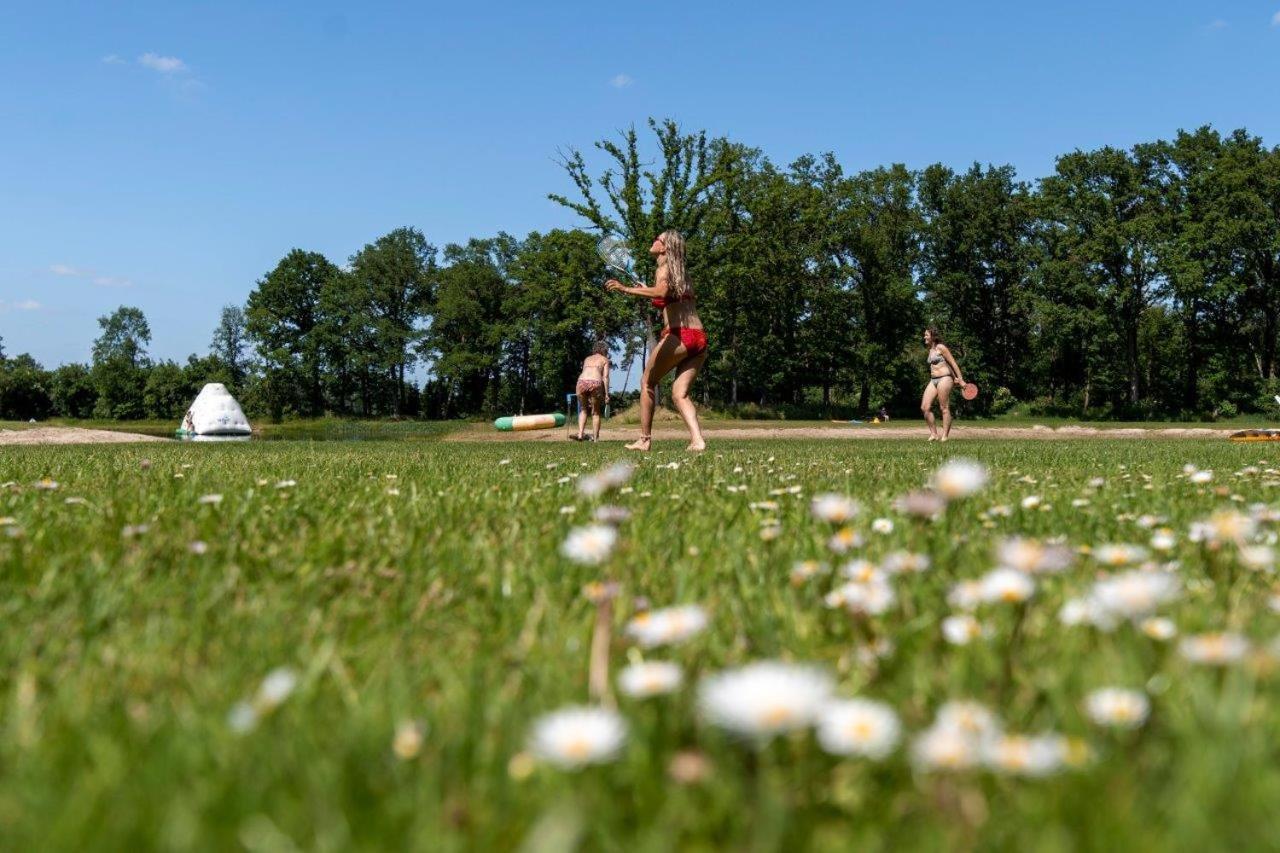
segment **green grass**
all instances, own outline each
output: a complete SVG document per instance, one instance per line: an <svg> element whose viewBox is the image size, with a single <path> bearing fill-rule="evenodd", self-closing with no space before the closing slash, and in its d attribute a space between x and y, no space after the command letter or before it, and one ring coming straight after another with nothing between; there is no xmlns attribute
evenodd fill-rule
<svg viewBox="0 0 1280 853"><path fill-rule="evenodd" d="M611 850L730 849L1255 849L1276 846L1280 774L1280 709L1268 659L1219 670L1194 665L1127 625L1111 634L1058 623L1062 601L1085 590L1099 569L1087 561L1041 583L1014 640L1015 606L980 610L993 635L964 648L946 645L938 632L950 584L992 568L992 546L1002 535L1065 536L1074 546L1149 539L1134 517L1159 513L1176 532L1184 597L1163 609L1183 633L1234 627L1266 648L1280 621L1266 606L1272 579L1186 541L1187 525L1218 509L1277 499L1277 475L1232 473L1275 458L1271 446L1205 442L957 442L948 447L875 440L854 443L737 441L692 459L663 442L616 501L635 510L611 559L598 569L569 563L557 551L569 528L587 522L592 504L558 479L622 457L620 447L331 442L0 448L0 575L0 849L507 849L531 837ZM882 763L826 756L807 732L757 748L719 733L696 712L696 682L709 671L767 657L818 663L837 677L839 693L881 699L896 708L908 736L925 728L943 700L970 696L997 710L1010 732L1054 731L1087 740L1093 760L1045 779L1025 779L978 770L938 775L913 769L905 744ZM688 685L673 697L618 701L632 732L618 761L572 774L541 765L528 777L509 771L537 715L587 699L587 662L594 611L581 589L604 576L620 582L611 659L614 671L639 654L621 630L638 602L703 604L713 616L710 630L684 645L645 656L683 663ZM822 604L830 576L796 588L787 580L793 561L827 556L829 528L809 517L808 496L830 490L854 495L867 509L857 522L871 560L903 547L933 555L929 573L894 580L899 605L864 626ZM914 523L891 510L894 497L921 485L945 454L973 455L991 466L992 484L933 524ZM1116 735L1089 724L1079 706L1089 689L1112 684L1150 690L1152 717L1140 731ZM228 726L228 711L279 665L299 672L298 690L256 729L239 735ZM676 785L665 772L676 750L703 752L712 772L703 783ZM407 762L391 751L396 725L412 719L425 727L422 753ZM894 641L896 652L876 665L855 654L865 631ZM1192 485L1181 473L1187 461L1216 471L1211 486ZM1096 475L1108 478L1084 508L1070 506ZM762 541L760 519L779 518L781 537ZM868 532L876 515L896 520L888 536ZM1025 495L1039 494L1051 511L1020 510ZM993 504L1012 505L1010 517L983 517ZM777 500L777 511L749 509L748 503ZM45 476L60 483L55 491L32 487ZM803 495L769 495L795 485Z"/></svg>

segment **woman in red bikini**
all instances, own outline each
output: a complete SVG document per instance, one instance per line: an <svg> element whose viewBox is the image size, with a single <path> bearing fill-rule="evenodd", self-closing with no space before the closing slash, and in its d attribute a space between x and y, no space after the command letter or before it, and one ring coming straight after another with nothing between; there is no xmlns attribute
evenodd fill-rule
<svg viewBox="0 0 1280 853"><path fill-rule="evenodd" d="M689 395L691 384L707 358L707 336L696 311L694 295L686 273L684 238L676 230L667 230L657 237L649 250L657 261L656 286L627 286L616 280L607 281L608 290L651 299L652 305L663 312L664 326L660 340L651 353L644 372L641 394L641 437L627 448L646 452L650 449L657 384L668 373L675 369L672 397L675 405L690 431L691 439L688 450L699 451L706 449L696 409Z"/></svg>

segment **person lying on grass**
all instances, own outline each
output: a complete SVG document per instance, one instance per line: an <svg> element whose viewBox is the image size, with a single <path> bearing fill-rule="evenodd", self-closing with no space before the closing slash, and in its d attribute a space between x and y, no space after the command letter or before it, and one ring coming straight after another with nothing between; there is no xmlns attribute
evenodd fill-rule
<svg viewBox="0 0 1280 853"><path fill-rule="evenodd" d="M707 357L707 337L695 307L695 297L686 273L684 237L677 231L668 229L656 238L649 251L657 260L656 286L627 286L612 278L605 285L611 291L650 299L653 306L663 312L664 326L659 343L653 348L643 374L641 394L641 436L628 449L646 451L650 450L657 385L668 372L675 371L672 395L675 406L688 427L691 439L688 450L701 451L706 449L695 406L689 395L692 383Z"/></svg>

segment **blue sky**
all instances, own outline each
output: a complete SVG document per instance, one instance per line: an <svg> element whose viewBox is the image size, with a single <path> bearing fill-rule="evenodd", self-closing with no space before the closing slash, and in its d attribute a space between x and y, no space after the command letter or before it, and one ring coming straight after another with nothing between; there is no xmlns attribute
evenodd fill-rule
<svg viewBox="0 0 1280 853"><path fill-rule="evenodd" d="M243 302L256 280L293 246L321 251L337 262L395 226L415 225L436 245L505 230L515 234L576 224L572 215L546 200L546 193L569 189L553 158L560 146L582 146L649 116L668 117L760 147L777 162L830 149L851 170L889 163L1013 163L1028 180L1051 171L1055 155L1075 148L1133 144L1210 122L1224 131L1241 126L1280 145L1280 2L996 2L607 4L603 3L154 2L10 3L0 33L0 329L8 353L28 351L48 366L88 357L97 317L121 304L139 305L152 323L154 357L180 359L206 349L221 304Z"/></svg>

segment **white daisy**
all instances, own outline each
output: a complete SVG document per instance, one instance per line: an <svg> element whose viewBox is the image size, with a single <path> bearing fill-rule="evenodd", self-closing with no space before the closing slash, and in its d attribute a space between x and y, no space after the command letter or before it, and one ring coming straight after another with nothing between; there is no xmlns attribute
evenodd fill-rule
<svg viewBox="0 0 1280 853"><path fill-rule="evenodd" d="M1131 729L1142 725L1148 717L1150 704L1146 695L1139 691L1122 688L1111 687L1095 690L1087 695L1084 704L1085 712L1095 724L1116 728Z"/></svg>
<svg viewBox="0 0 1280 853"><path fill-rule="evenodd" d="M1024 602L1032 596L1035 590L1035 581L1027 575L1014 569L1003 567L999 567L987 573L981 580L981 596L983 601L989 603L997 602L1010 603Z"/></svg>
<svg viewBox="0 0 1280 853"><path fill-rule="evenodd" d="M975 618L967 614L950 616L944 619L941 624L941 630L946 641L953 645L964 646L983 635L983 627Z"/></svg>
<svg viewBox="0 0 1280 853"><path fill-rule="evenodd" d="M983 744L983 762L994 771L1011 775L1033 777L1043 777L1060 769L1064 761L1065 743L1061 737L1052 734L1036 736L1014 735L1001 735Z"/></svg>
<svg viewBox="0 0 1280 853"><path fill-rule="evenodd" d="M1113 631L1119 622L1114 615L1101 606L1091 597L1068 599L1059 611L1058 619L1061 623L1068 626L1089 625L1106 632Z"/></svg>
<svg viewBox="0 0 1280 853"><path fill-rule="evenodd" d="M659 610L648 611L633 618L626 627L626 633L642 647L651 648L662 645L682 642L702 632L707 627L709 620L706 611L696 605L682 605Z"/></svg>
<svg viewBox="0 0 1280 853"><path fill-rule="evenodd" d="M1162 528L1153 532L1153 534L1149 544L1152 549L1162 552L1167 552L1171 551L1176 547L1177 541L1176 534L1170 528Z"/></svg>
<svg viewBox="0 0 1280 853"><path fill-rule="evenodd" d="M980 703L970 700L954 700L944 703L938 710L935 722L935 727L955 729L970 737L984 739L991 737L998 733L1000 728L999 721L992 711Z"/></svg>
<svg viewBox="0 0 1280 853"><path fill-rule="evenodd" d="M887 535L893 532L894 528L894 524L892 520L888 518L881 517L872 520L871 528L876 534Z"/></svg>
<svg viewBox="0 0 1280 853"><path fill-rule="evenodd" d="M816 732L818 741L827 752L838 755L856 755L878 760L887 756L900 740L901 726L897 716L891 707L883 703L864 699L850 699L830 702L822 708L818 715Z"/></svg>
<svg viewBox="0 0 1280 853"><path fill-rule="evenodd" d="M1212 665L1225 665L1240 661L1250 649L1249 641L1240 634L1231 632L1198 634L1186 637L1179 643L1179 653L1190 662Z"/></svg>
<svg viewBox="0 0 1280 853"><path fill-rule="evenodd" d="M242 701L235 704L228 713L227 724L232 731L238 734L246 733L256 728L259 718L251 703L246 701Z"/></svg>
<svg viewBox="0 0 1280 853"><path fill-rule="evenodd" d="M883 583L887 581L885 573L868 559L855 559L846 563L841 569L842 576L858 583Z"/></svg>
<svg viewBox="0 0 1280 853"><path fill-rule="evenodd" d="M979 462L958 457L947 462L934 473L932 480L933 488L945 498L951 500L968 497L980 491L988 482L989 474L986 466Z"/></svg>
<svg viewBox="0 0 1280 853"><path fill-rule="evenodd" d="M763 738L805 727L813 723L831 695L833 687L832 679L821 669L810 666L771 661L765 661L718 673L703 680L699 692L699 703L702 711L713 724L740 735Z"/></svg>
<svg viewBox="0 0 1280 853"><path fill-rule="evenodd" d="M998 564L1031 574L1061 572L1070 566L1074 558L1072 550L1064 545L1046 544L1033 539L1018 537L1011 537L1003 540L997 545L996 552Z"/></svg>
<svg viewBox="0 0 1280 853"><path fill-rule="evenodd" d="M1276 557L1274 549L1266 545L1251 545L1239 547L1238 552L1239 560L1244 567L1257 571L1270 571L1275 567Z"/></svg>
<svg viewBox="0 0 1280 853"><path fill-rule="evenodd" d="M632 514L630 510L624 507L613 505L602 505L597 507L593 515L595 521L599 523L616 527L630 519Z"/></svg>
<svg viewBox="0 0 1280 853"><path fill-rule="evenodd" d="M1200 525L1201 541L1216 542L1242 542L1252 537L1256 533L1257 523L1252 517L1233 510L1223 510L1214 513Z"/></svg>
<svg viewBox="0 0 1280 853"><path fill-rule="evenodd" d="M536 721L529 742L529 748L535 755L552 764L565 769L575 769L583 766L608 762L616 756L625 742L627 727L622 717L616 711L595 707L569 707L543 716Z"/></svg>
<svg viewBox="0 0 1280 853"><path fill-rule="evenodd" d="M947 597L948 604L959 610L971 611L977 608L983 601L983 589L981 581L961 581L952 587Z"/></svg>
<svg viewBox="0 0 1280 853"><path fill-rule="evenodd" d="M423 742L423 728L419 723L412 721L402 721L396 728L393 740L392 748L395 755L402 760L408 761L413 759L420 753Z"/></svg>
<svg viewBox="0 0 1280 853"><path fill-rule="evenodd" d="M1094 560L1104 565L1115 567L1136 564L1148 558L1148 552L1140 546L1125 544L1106 544L1094 548L1091 553Z"/></svg>
<svg viewBox="0 0 1280 853"><path fill-rule="evenodd" d="M856 615L880 615L887 611L894 603L896 597L892 588L886 583L867 583L849 582L837 588L827 595L825 600L829 607L842 607Z"/></svg>
<svg viewBox="0 0 1280 853"><path fill-rule="evenodd" d="M1042 501L1038 495L1028 495L1021 500L1020 504L1023 509L1034 509L1040 507Z"/></svg>
<svg viewBox="0 0 1280 853"><path fill-rule="evenodd" d="M272 671L265 677L258 690L256 698L256 704L259 710L268 710L276 708L288 698L297 686L298 678L295 671L285 666Z"/></svg>
<svg viewBox="0 0 1280 853"><path fill-rule="evenodd" d="M930 566L930 559L927 554L898 551L886 555L882 561L881 566L885 572L891 575L920 573L926 571Z"/></svg>
<svg viewBox="0 0 1280 853"><path fill-rule="evenodd" d="M616 543L618 534L615 527L599 524L572 529L561 547L561 553L567 558L578 563L590 565L599 564L609 557Z"/></svg>
<svg viewBox="0 0 1280 853"><path fill-rule="evenodd" d="M826 573L830 568L827 564L814 560L807 560L794 563L790 575L790 579L793 586L799 586L818 575Z"/></svg>
<svg viewBox="0 0 1280 853"><path fill-rule="evenodd" d="M956 770L968 769L976 765L980 758L980 742L959 729L951 727L936 725L918 734L912 744L912 760L921 769Z"/></svg>
<svg viewBox="0 0 1280 853"><path fill-rule="evenodd" d="M622 487L630 480L634 473L636 466L632 462L622 461L613 464L593 474L580 478L577 483L578 491L583 495L590 498L598 497L608 491Z"/></svg>
<svg viewBox="0 0 1280 853"><path fill-rule="evenodd" d="M849 527L843 527L834 534L828 541L828 549L837 554L844 554L851 550L862 546L864 541L861 535Z"/></svg>
<svg viewBox="0 0 1280 853"><path fill-rule="evenodd" d="M221 503L224 497L221 494L212 493L201 496L198 500L198 503L204 505L217 505Z"/></svg>
<svg viewBox="0 0 1280 853"><path fill-rule="evenodd" d="M1140 623L1140 629L1149 638L1160 641L1168 641L1177 635L1177 629L1175 623L1170 619L1162 617L1152 617L1144 620Z"/></svg>
<svg viewBox="0 0 1280 853"><path fill-rule="evenodd" d="M923 490L910 492L895 501L895 509L903 514L924 519L933 519L938 517L946 508L946 499L936 491L930 490Z"/></svg>
<svg viewBox="0 0 1280 853"><path fill-rule="evenodd" d="M683 674L679 664L663 661L652 661L631 664L622 670L618 676L619 688L623 694L635 698L645 698L670 693L679 688L683 679Z"/></svg>
<svg viewBox="0 0 1280 853"><path fill-rule="evenodd" d="M811 511L814 517L822 521L838 524L843 524L859 514L860 508L856 501L846 496L833 493L824 493L813 497L811 504Z"/></svg>
<svg viewBox="0 0 1280 853"><path fill-rule="evenodd" d="M1091 597L1100 607L1117 616L1131 619L1149 615L1161 605L1177 598L1179 591L1179 580L1175 575L1161 571L1148 571L1134 570L1104 578L1093 585Z"/></svg>

